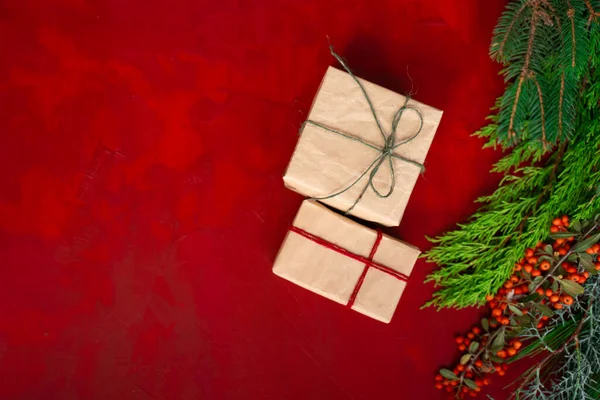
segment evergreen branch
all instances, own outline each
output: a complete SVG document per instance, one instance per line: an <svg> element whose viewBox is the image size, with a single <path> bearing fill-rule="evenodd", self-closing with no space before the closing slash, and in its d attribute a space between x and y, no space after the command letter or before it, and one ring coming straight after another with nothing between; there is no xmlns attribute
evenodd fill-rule
<svg viewBox="0 0 600 400"><path fill-rule="evenodd" d="M546 126L543 100L542 91L538 82L533 73L531 73L530 76L532 80L536 86L538 94L539 101L541 112L541 123L542 137L542 141L544 149L549 145L546 139Z"/></svg>
<svg viewBox="0 0 600 400"><path fill-rule="evenodd" d="M557 140L560 140L562 136L563 128L563 102L564 98L565 80L565 73L564 70L561 74L561 82L559 96L559 104L558 111L559 109L558 129L558 133Z"/></svg>
<svg viewBox="0 0 600 400"><path fill-rule="evenodd" d="M552 15L558 26L560 28L561 25L560 20L557 15L555 8L552 5L550 1L546 0L540 0L543 5L545 5L550 10Z"/></svg>
<svg viewBox="0 0 600 400"><path fill-rule="evenodd" d="M552 187L552 185L556 178L557 170L559 166L565 151L567 142L563 142L555 156L555 160L551 169L548 180L548 184L544 187L542 191L539 195L535 204L531 211L530 211L522 218L521 222L518 227L515 234L511 234L506 237L501 244L499 244L495 250L497 250L505 246L514 237L520 237L528 220L540 206L545 198L548 194Z"/></svg>
<svg viewBox="0 0 600 400"><path fill-rule="evenodd" d="M591 4L589 0L584 0L585 2L585 4L590 14L588 18L588 25L590 25L594 19L600 16L600 14L595 11Z"/></svg>
<svg viewBox="0 0 600 400"><path fill-rule="evenodd" d="M536 26L537 16L537 3L533 11L531 20L530 25L529 37L528 42L527 51L524 64L521 70L521 74L518 80L517 92L514 100L512 109L510 117L508 132L509 138L515 138L514 126L514 122L521 92L523 83L527 74L528 74L531 57L533 50L533 45L535 37Z"/></svg>
<svg viewBox="0 0 600 400"><path fill-rule="evenodd" d="M506 65L502 72L508 85L504 95L500 98L498 110L498 131L493 138L506 149L522 142L548 151L548 144L556 144L561 140L571 138L574 130L575 105L585 76L591 70L591 64L597 56L593 52L593 46L589 45L591 39L597 40L598 34L594 8L594 1L552 0L515 0L508 4L495 29L490 51L490 57ZM531 104L533 97L544 98L544 104ZM536 81L527 83L535 77Z"/></svg>
<svg viewBox="0 0 600 400"><path fill-rule="evenodd" d="M514 25L515 25L521 15L528 5L528 1L525 1L518 10L517 12L512 15L507 17L510 21L510 22L504 34L502 39L499 44L492 43L492 56L495 52L496 56L495 59L501 59L504 55L504 49L511 33L512 33ZM497 48L494 52L494 50L497 46Z"/></svg>
<svg viewBox="0 0 600 400"><path fill-rule="evenodd" d="M570 21L571 28L572 46L573 49L576 49L575 27L574 17L575 13L575 11L572 6L570 0L566 0L569 8L567 12L567 15ZM572 68L575 68L575 51L573 51L572 54L572 60L571 62Z"/></svg>

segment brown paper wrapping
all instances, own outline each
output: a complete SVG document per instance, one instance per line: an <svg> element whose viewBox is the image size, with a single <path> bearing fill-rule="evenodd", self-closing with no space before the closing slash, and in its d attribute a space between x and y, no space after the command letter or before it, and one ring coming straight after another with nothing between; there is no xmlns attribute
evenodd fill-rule
<svg viewBox="0 0 600 400"><path fill-rule="evenodd" d="M298 234L290 231L287 235L276 259L273 269L275 274L311 291L344 305L348 302L364 268L365 264L329 249ZM297 227L360 256L368 257L377 236L376 232L336 213L315 201L308 200L303 202L292 224ZM373 318L386 323L390 321L407 283L374 268L369 268L367 274L354 303L352 309ZM418 249L383 234L382 239L373 258L374 261L409 276L420 252Z"/></svg>
<svg viewBox="0 0 600 400"><path fill-rule="evenodd" d="M363 173L381 153L360 143L307 123L301 133L296 149L284 177L285 186L307 196L315 198L328 196L347 187ZM324 77L307 119L360 139L382 149L384 143L371 111L360 88L350 75L330 66ZM352 215L388 226L398 226L420 172L419 167L392 157L396 178L393 194L386 198L379 198L370 187L352 211ZM423 164L442 115L442 111L410 99L408 105L419 110L423 118L423 127L418 136L410 142L396 148L395 154ZM390 135L393 116L405 102L405 97L389 90L360 79L371 100L385 134ZM368 174L347 192L321 201L344 212L351 207L368 181ZM414 135L419 125L418 114L411 110L405 110L397 129L397 143ZM374 177L374 183L381 193L387 193L391 179L389 163L385 162Z"/></svg>

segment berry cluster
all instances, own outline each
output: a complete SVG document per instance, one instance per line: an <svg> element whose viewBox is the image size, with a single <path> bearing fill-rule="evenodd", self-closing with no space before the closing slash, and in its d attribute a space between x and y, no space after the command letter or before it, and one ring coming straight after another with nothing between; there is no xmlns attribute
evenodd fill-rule
<svg viewBox="0 0 600 400"><path fill-rule="evenodd" d="M491 383L490 375L496 373L502 377L507 369L506 359L515 356L522 348L523 344L518 338L521 331L529 327L543 329L555 311L574 304L574 297L582 293L584 288L579 285L586 282L591 273L597 273L600 269L598 258L600 244L595 243L598 238L580 232L582 228L579 223L573 232L569 232L569 219L565 216L554 220L550 229L550 237L554 240L549 243L540 243L534 248L527 249L523 258L516 263L513 273L495 295L486 297L490 312L489 318L482 319L481 327L475 326L464 336L459 336L455 339L459 351L463 352L459 362L453 369L442 369L435 379L437 388L444 389L450 394L462 399L467 395L475 397L482 387Z"/></svg>
<svg viewBox="0 0 600 400"><path fill-rule="evenodd" d="M471 354L480 347L484 348L487 346L490 336L479 327L475 326L464 336L457 336L455 339L458 349L466 353L461 357L461 361L452 371L443 369L436 375L435 382L435 387L439 389L445 389L449 393L455 393L457 397L462 398L467 395L474 397L480 392L482 387L489 385L492 381L489 375L495 372L502 377L507 369L507 364L499 362L485 361L486 357ZM516 348L520 348L522 343L515 340L512 344Z"/></svg>

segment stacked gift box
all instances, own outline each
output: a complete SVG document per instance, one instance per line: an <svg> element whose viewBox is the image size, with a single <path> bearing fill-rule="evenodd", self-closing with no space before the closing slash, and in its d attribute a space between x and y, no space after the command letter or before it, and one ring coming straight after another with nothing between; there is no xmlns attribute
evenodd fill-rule
<svg viewBox="0 0 600 400"><path fill-rule="evenodd" d="M423 163L437 129L442 115L441 111L356 77L347 67L344 61L332 51L346 71L328 67L307 119L302 128L297 145L284 177L286 187L311 198L303 202L277 256L273 269L274 273L298 285L380 321L390 322L414 265L420 253L417 248L368 228L346 217L347 215L386 226L398 226L401 220L416 182L423 169ZM323 204L340 211L334 212Z"/></svg>

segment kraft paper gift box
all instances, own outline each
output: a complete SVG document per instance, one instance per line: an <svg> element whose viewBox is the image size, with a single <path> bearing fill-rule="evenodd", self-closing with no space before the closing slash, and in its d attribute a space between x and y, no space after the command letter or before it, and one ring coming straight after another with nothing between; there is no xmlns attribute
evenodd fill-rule
<svg viewBox="0 0 600 400"><path fill-rule="evenodd" d="M273 269L275 274L300 286L375 319L387 323L391 320L401 296L407 284L407 280L420 253L418 249L374 230L365 227L329 209L316 201L306 200L302 204L276 258Z"/></svg>
<svg viewBox="0 0 600 400"><path fill-rule="evenodd" d="M397 226L401 220L442 116L441 111L364 80L330 66L323 79L307 119L301 131L298 143L284 177L285 184L288 188L340 210L362 219L376 222L386 226ZM393 157L382 154L386 143L392 144L390 140L394 140ZM387 197L380 197L369 185L370 181L382 196L392 191ZM396 121L395 139L389 139ZM369 106L366 95L371 100L373 111ZM402 142L414 136L412 140L402 144ZM377 116L378 124L374 117L373 110ZM359 81L366 94L362 91ZM402 107L407 108L399 112Z"/></svg>

